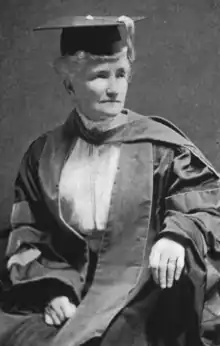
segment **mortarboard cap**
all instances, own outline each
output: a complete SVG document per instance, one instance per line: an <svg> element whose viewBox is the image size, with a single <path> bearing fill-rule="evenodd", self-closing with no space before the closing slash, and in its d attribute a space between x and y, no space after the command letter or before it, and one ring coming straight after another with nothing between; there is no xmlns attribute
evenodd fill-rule
<svg viewBox="0 0 220 346"><path fill-rule="evenodd" d="M54 20L48 22L44 25L35 28L35 30L45 30L62 29L60 44L61 56L69 55L73 55L78 51L84 51L96 55L112 55L121 51L121 50L126 44L126 27L124 22L119 20L123 17L108 16L102 17L94 17L90 16L74 16L64 17ZM134 22L144 19L146 17L135 17L131 18ZM123 25L125 30L125 36L122 32Z"/></svg>

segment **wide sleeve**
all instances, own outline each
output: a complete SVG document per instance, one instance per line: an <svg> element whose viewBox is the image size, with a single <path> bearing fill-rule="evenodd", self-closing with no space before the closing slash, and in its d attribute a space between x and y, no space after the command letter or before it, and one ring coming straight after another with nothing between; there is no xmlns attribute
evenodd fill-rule
<svg viewBox="0 0 220 346"><path fill-rule="evenodd" d="M202 260L207 252L211 253L220 254L220 181L218 176L214 169L208 165L199 157L186 148L180 148L174 152L173 160L170 165L165 198L164 201L164 216L161 229L160 236L171 236L182 240L187 244L192 243L198 254Z"/></svg>
<svg viewBox="0 0 220 346"><path fill-rule="evenodd" d="M156 211L160 215L157 229L158 229L156 241L162 237L167 237L184 245L186 252L184 274L182 278L187 281L194 298L192 302L193 312L196 324L194 329L199 330L204 329L203 334L210 332L218 322L219 310L219 300L220 264L219 260L220 256L220 183L218 175L209 163L205 162L198 152L194 153L188 148L181 147L177 148L169 148L164 150L164 155L160 156L159 163L156 168L155 173L157 180L156 188L160 190L160 197ZM210 324L210 315L212 320Z"/></svg>
<svg viewBox="0 0 220 346"><path fill-rule="evenodd" d="M9 282L5 287L3 293L3 299L7 310L20 309L32 309L36 310L41 309L48 301L54 297L62 295L66 295L77 305L80 301L83 288L85 281L87 262L87 255L84 247L72 236L71 262L65 256L65 243L69 242L63 238L63 244L60 236L60 248L64 250L60 252L53 242L54 235L58 232L62 233L62 230L57 229L55 219L48 209L42 193L38 173L38 164L45 140L42 138L32 144L23 159L15 182L15 197L11 215L11 221L12 229L9 238L6 253L7 268L9 275Z"/></svg>

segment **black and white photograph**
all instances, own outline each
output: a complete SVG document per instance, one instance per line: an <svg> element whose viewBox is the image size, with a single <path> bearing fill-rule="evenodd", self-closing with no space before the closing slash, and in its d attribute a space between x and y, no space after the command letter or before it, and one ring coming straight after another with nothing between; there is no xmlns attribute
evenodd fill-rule
<svg viewBox="0 0 220 346"><path fill-rule="evenodd" d="M0 346L220 346L220 0L1 0L0 5Z"/></svg>

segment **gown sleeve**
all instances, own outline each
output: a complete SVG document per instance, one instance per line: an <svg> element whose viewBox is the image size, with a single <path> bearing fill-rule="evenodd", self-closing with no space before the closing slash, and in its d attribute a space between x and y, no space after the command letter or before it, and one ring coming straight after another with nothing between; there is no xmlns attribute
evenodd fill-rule
<svg viewBox="0 0 220 346"><path fill-rule="evenodd" d="M203 337L214 338L219 326L220 302L219 287L220 277L220 183L218 175L212 167L200 159L199 155L195 155L187 148L180 148L174 151L169 164L166 165L166 173L162 180L166 179L162 209L161 226L157 239L164 237L168 237L181 243L185 246L186 254L184 276L189 281L194 297L193 309L196 313L199 329L201 329Z"/></svg>
<svg viewBox="0 0 220 346"><path fill-rule="evenodd" d="M57 227L53 216L50 212L46 204L41 190L38 172L39 159L44 145L45 139L41 138L32 144L23 159L15 182L15 196L14 203L11 215L11 221L12 229L9 238L6 253L7 267L9 276L9 280L3 291L3 299L7 310L41 310L49 300L57 296L67 295L76 305L80 302L83 287L85 279L87 261L86 254L81 251L76 238L76 244L72 246L73 251L71 259L71 263L62 255L57 250L53 245L53 241L54 232Z"/></svg>
<svg viewBox="0 0 220 346"><path fill-rule="evenodd" d="M177 238L187 244L192 243L198 254L202 260L207 253L216 254L220 254L220 181L218 175L205 163L197 156L195 156L188 148L180 148L173 158L170 169L164 206L164 216L160 236L170 235Z"/></svg>

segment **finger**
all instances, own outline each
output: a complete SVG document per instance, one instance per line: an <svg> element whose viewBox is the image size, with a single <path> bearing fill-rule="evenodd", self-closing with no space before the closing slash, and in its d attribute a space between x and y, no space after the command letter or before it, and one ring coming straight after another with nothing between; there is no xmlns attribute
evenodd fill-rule
<svg viewBox="0 0 220 346"><path fill-rule="evenodd" d="M66 317L64 318L68 318L72 317L75 312L76 308L76 306L69 301L68 297L63 297L62 300L61 308L64 316Z"/></svg>
<svg viewBox="0 0 220 346"><path fill-rule="evenodd" d="M65 319L71 318L75 313L76 311L76 306L69 301L64 305L62 305L63 315L64 313Z"/></svg>
<svg viewBox="0 0 220 346"><path fill-rule="evenodd" d="M156 252L153 251L150 256L149 261L149 265L151 269L153 278L156 284L159 284L159 267L160 257L160 253Z"/></svg>
<svg viewBox="0 0 220 346"><path fill-rule="evenodd" d="M53 325L57 325L57 326L61 324L62 322L59 318L57 314L56 315L56 311L51 308L47 308L46 314L52 319L52 323Z"/></svg>
<svg viewBox="0 0 220 346"><path fill-rule="evenodd" d="M166 288L167 280L167 269L168 261L168 257L165 257L165 256L161 258L159 265L159 282L160 286L162 289Z"/></svg>
<svg viewBox="0 0 220 346"><path fill-rule="evenodd" d="M182 256L177 259L176 267L175 276L175 280L178 281L181 275L182 271L184 267L185 262L184 260L184 256L183 258Z"/></svg>
<svg viewBox="0 0 220 346"><path fill-rule="evenodd" d="M176 258L169 258L167 266L167 286L168 288L172 287L174 279L177 261Z"/></svg>
<svg viewBox="0 0 220 346"><path fill-rule="evenodd" d="M53 304L50 306L52 311L53 310L54 310L57 316L62 323L65 319L65 317L62 307L62 302L58 302L60 303L56 302L58 303Z"/></svg>
<svg viewBox="0 0 220 346"><path fill-rule="evenodd" d="M53 321L51 317L48 313L45 313L44 316L45 323L49 325L53 325Z"/></svg>
<svg viewBox="0 0 220 346"><path fill-rule="evenodd" d="M62 306L69 302L69 301L68 297L64 296L60 296L55 298L48 304L48 307L55 311L57 315L60 320L60 321L64 321L66 318L62 308Z"/></svg>

